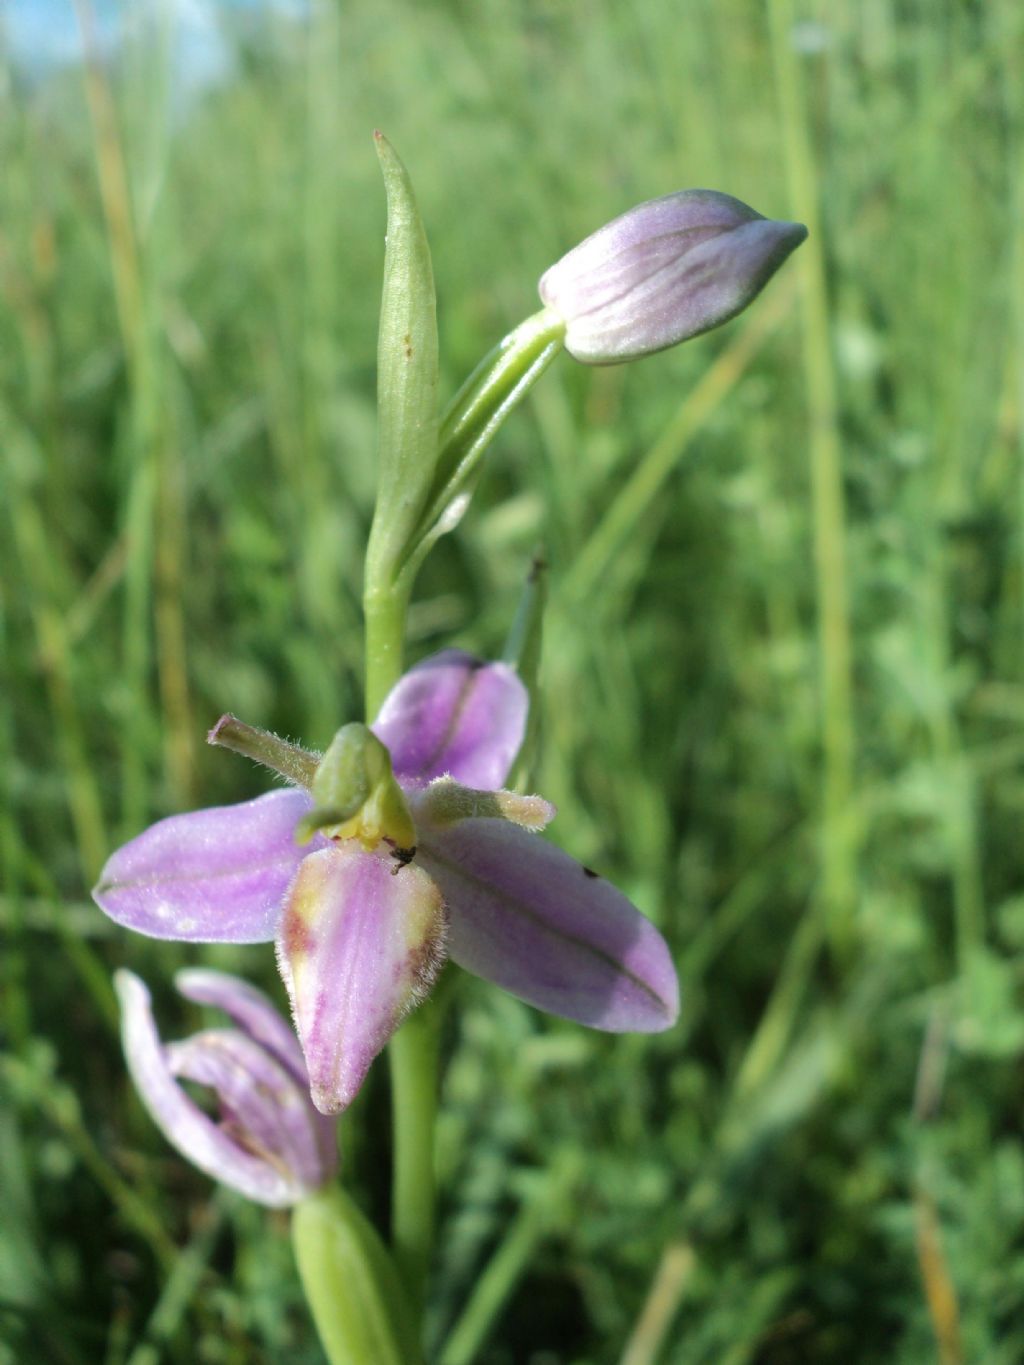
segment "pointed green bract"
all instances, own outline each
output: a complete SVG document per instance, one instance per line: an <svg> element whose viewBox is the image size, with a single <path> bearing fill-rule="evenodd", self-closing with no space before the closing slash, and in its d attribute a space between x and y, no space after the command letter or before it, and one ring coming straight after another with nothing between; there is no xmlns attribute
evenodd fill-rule
<svg viewBox="0 0 1024 1365"><path fill-rule="evenodd" d="M378 495L367 555L366 594L387 591L394 583L433 484L438 448L438 348L434 283L429 248L407 172L387 139L378 132L374 137L386 188L388 211L384 280L378 347Z"/></svg>

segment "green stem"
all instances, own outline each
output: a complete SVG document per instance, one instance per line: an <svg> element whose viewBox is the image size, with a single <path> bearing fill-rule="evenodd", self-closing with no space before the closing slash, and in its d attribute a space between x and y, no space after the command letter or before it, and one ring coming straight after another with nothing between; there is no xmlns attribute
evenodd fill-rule
<svg viewBox="0 0 1024 1365"><path fill-rule="evenodd" d="M393 504L405 446L390 428L382 442L382 479L368 553L364 590L366 715L370 723L402 672L406 613L413 580L423 558L436 538L455 524L468 499L482 453L507 415L530 389L562 346L565 325L546 309L526 320L489 354L456 395L441 422L433 478L419 522L397 558L393 547L401 541L389 519L399 515ZM435 1000L424 1006L396 1033L389 1045L393 1125L393 1174L392 1219L393 1251L417 1321L422 1319L425 1286L433 1248L436 1194L434 1164L434 1136L438 1098L438 1037L442 1006ZM381 409L403 417L396 429L422 436L422 416L412 419L400 404L410 405L406 368L403 364L382 387ZM381 366L390 361L397 345L382 323ZM403 294L386 288L383 318L402 306ZM408 338L401 328L400 354L409 356ZM412 203L406 188L395 202Z"/></svg>
<svg viewBox="0 0 1024 1365"><path fill-rule="evenodd" d="M393 1141L392 1239L396 1260L417 1321L422 1317L425 1284L433 1248L436 1193L434 1165L434 1132L437 1113L439 1006L429 1001L402 1026L388 1045L391 1081ZM364 599L366 634L366 714L370 721L401 674L408 591L397 587L377 588L368 585Z"/></svg>
<svg viewBox="0 0 1024 1365"><path fill-rule="evenodd" d="M434 1138L438 1105L438 1066L441 1007L432 999L411 1016L392 1039L389 1048L393 1127L392 1243L397 1264L415 1314L422 1315L427 1278L433 1250L436 1200L436 1181L434 1165Z"/></svg>
<svg viewBox="0 0 1024 1365"><path fill-rule="evenodd" d="M414 572L438 537L454 527L464 512L478 474L483 453L511 412L529 393L564 345L565 323L547 307L523 321L485 356L449 403L440 423L438 454L433 481L422 516L410 538L402 569L403 575Z"/></svg>
<svg viewBox="0 0 1024 1365"><path fill-rule="evenodd" d="M394 1266L373 1227L349 1197L335 1184L307 1198L294 1209L292 1229L294 1251L305 1294L330 1365L421 1365L422 1357L415 1330Z"/></svg>
<svg viewBox="0 0 1024 1365"><path fill-rule="evenodd" d="M807 392L811 494L820 662L820 720L823 755L821 841L821 897L834 954L844 961L851 949L857 905L860 832L856 784L851 631L846 559L846 521L839 411L832 354L833 346L820 208L822 177L816 165L812 141L812 120L801 62L791 40L795 12L793 0L770 0L768 8L782 138L793 214L808 225L809 240L796 265L802 273L802 349Z"/></svg>
<svg viewBox="0 0 1024 1365"><path fill-rule="evenodd" d="M496 345L471 373L450 402L441 420L436 484L450 485L459 478L466 464L486 446L509 412L529 390L562 348L565 334L565 323L552 310L545 308L526 319Z"/></svg>
<svg viewBox="0 0 1024 1365"><path fill-rule="evenodd" d="M550 1229L551 1211L547 1203L537 1199L524 1202L503 1238L495 1254L476 1280L462 1313L444 1345L439 1365L470 1365L476 1360L502 1310Z"/></svg>
<svg viewBox="0 0 1024 1365"><path fill-rule="evenodd" d="M368 724L374 719L388 693L402 674L403 666L405 623L410 587L391 584L371 586L368 582L364 596L365 640L365 705Z"/></svg>

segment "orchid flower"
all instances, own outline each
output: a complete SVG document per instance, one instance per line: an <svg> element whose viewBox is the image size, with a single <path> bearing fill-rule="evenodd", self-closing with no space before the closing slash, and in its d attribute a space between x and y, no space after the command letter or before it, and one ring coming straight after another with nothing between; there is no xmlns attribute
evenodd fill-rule
<svg viewBox="0 0 1024 1365"><path fill-rule="evenodd" d="M324 760L259 732L268 752L277 744L281 756L264 760L303 784L242 803L165 818L112 855L93 896L117 923L152 937L204 942L275 942L317 1108L331 1114L350 1104L371 1063L409 1010L430 990L446 958L541 1009L608 1031L657 1031L671 1026L678 1014L678 983L662 936L618 890L537 834L555 812L542 798L501 791L522 742L528 707L527 691L513 668L448 649L413 668L391 689L372 727L344 727ZM210 736L224 744L225 718Z"/></svg>
<svg viewBox="0 0 1024 1365"><path fill-rule="evenodd" d="M634 359L679 343L726 322L748 306L789 255L808 235L803 224L770 220L732 196L713 190L688 189L640 204L597 230L545 272L538 286L543 303L565 323L565 345L571 356L586 364L609 364Z"/></svg>
<svg viewBox="0 0 1024 1365"><path fill-rule="evenodd" d="M238 1027L205 1030L183 1041L162 1045L153 1018L149 990L136 975L121 969L114 978L122 1008L122 1038L129 1071L145 1107L170 1142L197 1167L257 1202L273 1207L290 1206L323 1187L337 1171L337 1149L333 1124L310 1103L309 1081L301 1049L287 1022L263 994L244 981L220 972L195 969L177 973L176 986L187 999L221 1008ZM213 1088L222 1111L219 1122L210 1117L179 1084L182 1079Z"/></svg>

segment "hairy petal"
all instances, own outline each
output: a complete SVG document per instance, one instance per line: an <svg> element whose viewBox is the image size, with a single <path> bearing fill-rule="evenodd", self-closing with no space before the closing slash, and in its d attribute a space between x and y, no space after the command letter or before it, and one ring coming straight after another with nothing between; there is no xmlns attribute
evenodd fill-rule
<svg viewBox="0 0 1024 1365"><path fill-rule="evenodd" d="M93 895L100 908L119 924L150 937L203 942L263 942L273 939L283 898L302 858L325 841L318 836L312 844L300 848L294 841L295 824L312 805L305 791L278 790L244 803L201 810L164 819L116 851L106 864Z"/></svg>
<svg viewBox="0 0 1024 1365"><path fill-rule="evenodd" d="M403 676L385 700L372 729L390 751L395 776L404 783L422 784L448 774L463 786L494 790L503 786L523 740L528 706L528 692L514 670L505 663L485 663L460 650L447 650L426 659Z"/></svg>
<svg viewBox="0 0 1024 1365"><path fill-rule="evenodd" d="M243 1149L237 1142L195 1104L177 1082L171 1070L166 1050L161 1044L152 1015L149 991L139 978L122 969L114 976L122 1011L122 1038L128 1068L142 1101L164 1136L191 1162L215 1179L231 1186L250 1199L272 1207L283 1207L295 1203L306 1192L292 1174Z"/></svg>
<svg viewBox="0 0 1024 1365"><path fill-rule="evenodd" d="M658 1031L671 1026L678 1014L678 980L666 945L660 934L616 888L537 835L504 821L469 819L447 829L423 829L418 860L442 890L449 912L449 954L456 963L544 1010L608 1031Z"/></svg>
<svg viewBox="0 0 1024 1365"><path fill-rule="evenodd" d="M277 939L279 969L287 987L308 1070L313 1101L323 1114L336 1113L352 1102L374 1057L382 1049L405 1015L429 990L444 959L445 915L441 895L428 876L415 866L401 867L392 859L346 842L318 851L303 862L289 892Z"/></svg>

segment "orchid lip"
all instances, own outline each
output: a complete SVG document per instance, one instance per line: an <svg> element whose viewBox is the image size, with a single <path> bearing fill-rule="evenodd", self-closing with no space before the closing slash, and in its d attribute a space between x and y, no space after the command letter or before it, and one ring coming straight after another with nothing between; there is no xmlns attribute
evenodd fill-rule
<svg viewBox="0 0 1024 1365"><path fill-rule="evenodd" d="M289 892L278 931L277 954L309 1072L313 1102L322 1113L336 1113L352 1102L373 1060L407 1014L428 993L444 960L447 923L443 901L435 884L418 866L397 866L390 857L367 851L352 842L343 842L310 856L302 865Z"/></svg>

